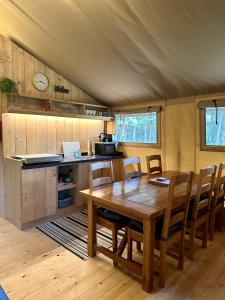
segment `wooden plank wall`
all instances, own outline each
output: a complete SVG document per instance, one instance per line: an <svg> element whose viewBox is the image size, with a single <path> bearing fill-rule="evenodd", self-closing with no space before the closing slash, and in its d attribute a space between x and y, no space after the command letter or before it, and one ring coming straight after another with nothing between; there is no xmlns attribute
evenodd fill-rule
<svg viewBox="0 0 225 300"><path fill-rule="evenodd" d="M7 54L0 55L0 62L5 61L5 69L2 73L14 80L17 84L18 89L19 93L32 96L36 96L47 97L54 99L62 99L69 101L73 101L98 104L96 100L56 72L24 50L9 40L1 36L0 37L0 49L2 43L7 50ZM49 87L47 91L41 92L36 89L33 85L33 75L38 72L43 72L48 76L49 80ZM58 93L54 91L54 85L62 85L66 88L70 90L69 94Z"/></svg>
<svg viewBox="0 0 225 300"><path fill-rule="evenodd" d="M2 115L3 125L3 157L9 157L15 154L53 153L63 153L62 144L63 141L80 141L82 151L87 151L87 139L92 137L94 141L97 141L99 135L104 129L104 121L100 120L95 120L77 119L61 117L46 116L30 115L9 113L5 113Z"/></svg>
<svg viewBox="0 0 225 300"><path fill-rule="evenodd" d="M26 95L49 97L53 99L64 99L70 101L98 104L96 100L53 70L6 38L0 35L0 73L12 79L17 82L18 89L19 93ZM44 138L48 146L49 152L54 152L56 145L56 136L50 134L50 128L56 128L60 123L64 123L64 129L60 130L57 130L57 134L58 138L63 130L68 127L69 122L57 121L57 125L54 119L48 120L46 126L48 129L45 134L45 125L42 124L39 118L36 122L38 128L37 132L43 132L34 140L34 144L26 143L26 133L24 125L25 117L18 120L16 117L15 124L15 133L18 140L16 144L16 151L22 153L25 148L25 143L29 151L33 151L37 149L40 153L40 149L46 148L46 144L39 143L40 137L46 134L46 138ZM32 82L33 76L37 72L45 72L49 79L49 89L45 92L40 92L35 89ZM3 146L0 139L0 216L4 216L5 207L4 207L3 160ZM87 135L84 135L89 131L88 126L81 127L81 131L73 130L74 137L77 141L78 136L82 138L83 149L86 142ZM54 93L54 85L63 85L70 90L69 94ZM0 93L0 119L1 121L2 103ZM29 127L29 136L32 136L34 130ZM30 124L34 121L28 119L26 124ZM86 123L90 124L86 121L81 121L81 125ZM66 130L67 138L70 131ZM73 125L76 129L76 124L74 121ZM61 147L58 143L58 149Z"/></svg>

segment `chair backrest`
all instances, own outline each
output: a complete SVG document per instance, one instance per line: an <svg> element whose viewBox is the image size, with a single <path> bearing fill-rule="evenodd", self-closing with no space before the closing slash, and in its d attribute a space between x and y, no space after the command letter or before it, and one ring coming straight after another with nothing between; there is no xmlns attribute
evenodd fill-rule
<svg viewBox="0 0 225 300"><path fill-rule="evenodd" d="M124 180L130 179L135 177L139 177L142 176L141 166L141 162L139 157L133 157L135 158L131 158L123 159L123 168ZM129 170L135 166L135 165L137 166L137 170ZM126 170L129 169L128 171Z"/></svg>
<svg viewBox="0 0 225 300"><path fill-rule="evenodd" d="M146 157L148 173L149 176L154 175L161 174L162 172L162 168L161 155L151 155ZM155 167L155 163L154 164L153 166L153 162L154 162L158 163L157 164Z"/></svg>
<svg viewBox="0 0 225 300"><path fill-rule="evenodd" d="M169 235L169 231L170 227L178 225L182 228L184 228L186 224L189 205L192 188L193 172L190 173L174 176L171 178L169 188L168 198L166 204L165 212L162 231L161 235L163 239L167 239Z"/></svg>
<svg viewBox="0 0 225 300"><path fill-rule="evenodd" d="M106 161L102 162L99 162L93 163L89 165L89 188L92 188L107 184L113 183L114 181L114 177L113 166L111 161ZM104 176L104 172L108 171L106 172L108 172L107 176ZM94 177L94 172L97 175L95 176Z"/></svg>
<svg viewBox="0 0 225 300"><path fill-rule="evenodd" d="M213 166L209 167L200 169L200 172L198 176L197 186L196 195L194 202L191 219L195 220L196 219L199 211L205 208L209 210L211 203L214 186L217 167L216 166Z"/></svg>
<svg viewBox="0 0 225 300"><path fill-rule="evenodd" d="M217 178L215 186L214 195L212 198L212 201L211 206L214 207L216 206L220 199L222 199L224 202L225 196L225 162L221 163L220 163L218 171Z"/></svg>

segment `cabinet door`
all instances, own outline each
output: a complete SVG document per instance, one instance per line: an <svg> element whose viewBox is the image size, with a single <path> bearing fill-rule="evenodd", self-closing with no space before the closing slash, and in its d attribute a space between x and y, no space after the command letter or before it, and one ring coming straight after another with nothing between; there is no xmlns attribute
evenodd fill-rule
<svg viewBox="0 0 225 300"><path fill-rule="evenodd" d="M36 169L22 170L22 222L25 223L51 215L55 214L56 210L56 167L51 167L47 168L42 168Z"/></svg>

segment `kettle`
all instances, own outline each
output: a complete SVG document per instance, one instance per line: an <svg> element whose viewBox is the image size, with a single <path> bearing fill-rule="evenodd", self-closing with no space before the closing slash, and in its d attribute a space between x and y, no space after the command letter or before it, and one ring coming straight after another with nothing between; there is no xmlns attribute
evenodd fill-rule
<svg viewBox="0 0 225 300"><path fill-rule="evenodd" d="M99 142L112 142L112 134L102 133L99 135Z"/></svg>

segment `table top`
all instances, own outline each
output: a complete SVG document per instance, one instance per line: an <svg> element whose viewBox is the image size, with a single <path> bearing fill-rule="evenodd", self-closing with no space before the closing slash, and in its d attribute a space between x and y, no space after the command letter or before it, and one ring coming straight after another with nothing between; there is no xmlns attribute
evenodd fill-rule
<svg viewBox="0 0 225 300"><path fill-rule="evenodd" d="M145 218L150 218L159 216L164 214L165 206L166 201L168 197L168 186L162 186L154 184L149 183L148 175L136 178L125 181L118 182L100 187L80 191L80 194L85 197L92 200L95 204L112 210L126 216L131 217L138 220ZM165 177L169 179L173 176L184 174L183 172L173 171L165 171L159 176ZM194 184L192 191L192 196L195 196L196 184Z"/></svg>

